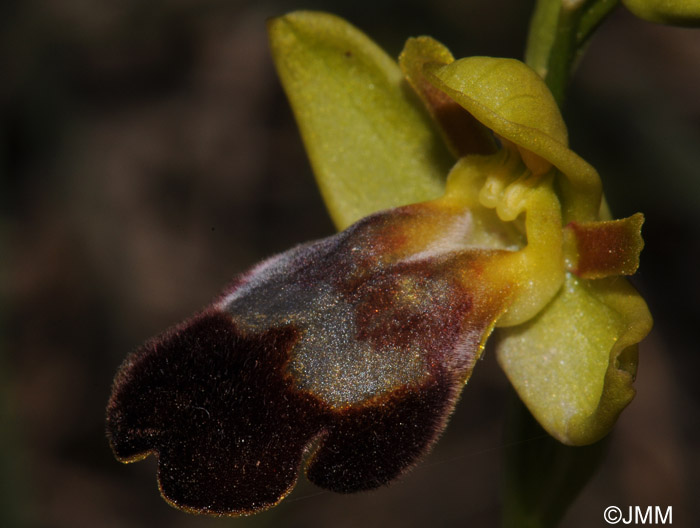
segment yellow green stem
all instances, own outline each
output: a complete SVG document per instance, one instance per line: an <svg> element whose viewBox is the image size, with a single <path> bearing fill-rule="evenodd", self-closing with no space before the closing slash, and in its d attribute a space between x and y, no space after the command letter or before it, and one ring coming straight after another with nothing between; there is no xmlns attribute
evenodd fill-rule
<svg viewBox="0 0 700 528"><path fill-rule="evenodd" d="M525 56L525 62L535 70L546 82L560 107L564 101L566 88L571 75L586 46L592 33L619 2L619 0L537 0L531 21Z"/></svg>

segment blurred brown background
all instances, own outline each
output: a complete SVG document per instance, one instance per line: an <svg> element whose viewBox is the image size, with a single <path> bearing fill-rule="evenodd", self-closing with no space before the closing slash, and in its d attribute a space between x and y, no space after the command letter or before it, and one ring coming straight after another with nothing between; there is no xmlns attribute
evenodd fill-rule
<svg viewBox="0 0 700 528"><path fill-rule="evenodd" d="M239 519L202 518L178 512L159 499L152 460L126 467L114 461L104 436L104 410L115 370L127 353L145 339L206 305L234 275L274 252L332 232L267 51L265 19L301 7L329 10L348 18L396 56L407 36L429 33L448 45L456 56L480 54L521 58L531 3L513 0L433 1L330 2L178 0L53 1L4 0L0 12L0 526L58 527L355 526L497 526L501 459L507 448L502 426L508 385L488 349L436 450L405 479L377 492L347 497L321 491L301 479L297 489L279 507L255 517ZM603 526L602 513L607 505L673 506L674 525L690 526L700 515L695 498L699 483L698 357L700 230L700 31L661 27L640 21L620 9L595 38L573 83L566 113L573 148L599 168L615 215L646 212L644 255L636 283L646 296L657 321L654 331L641 347L637 398L620 418L605 464L563 520L566 527Z"/></svg>

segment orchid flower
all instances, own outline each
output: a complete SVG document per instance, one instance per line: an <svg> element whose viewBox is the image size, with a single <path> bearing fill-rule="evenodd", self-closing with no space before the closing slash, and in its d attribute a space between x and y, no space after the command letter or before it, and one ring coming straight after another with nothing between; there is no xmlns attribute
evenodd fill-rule
<svg viewBox="0 0 700 528"><path fill-rule="evenodd" d="M445 47L430 37L409 38L397 64L361 32L339 18L324 13L296 12L269 22L271 48L326 203L340 233L272 257L237 278L210 307L132 352L118 372L107 412L108 436L116 457L126 463L156 454L160 491L170 504L191 512L232 515L252 514L277 504L291 491L303 466L310 481L326 489L344 492L372 489L392 481L418 462L439 437L491 334L497 360L529 411L552 436L569 445L591 444L606 435L633 396L638 344L651 328L651 318L643 300L623 276L636 273L641 247L642 214L612 221L596 170L568 148L567 130L552 95L536 72L517 60L480 57L455 60Z"/></svg>

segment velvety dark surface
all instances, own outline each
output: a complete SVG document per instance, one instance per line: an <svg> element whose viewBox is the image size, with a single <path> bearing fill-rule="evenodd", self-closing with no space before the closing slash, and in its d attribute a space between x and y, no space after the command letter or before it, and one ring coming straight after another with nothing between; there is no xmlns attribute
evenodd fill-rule
<svg viewBox="0 0 700 528"><path fill-rule="evenodd" d="M119 374L107 414L107 429L111 445L119 459L129 460L149 452L157 453L159 464L159 480L164 496L180 507L210 512L250 512L276 503L294 483L304 449L317 433L323 420L318 404L310 398L293 393L291 380L285 379L283 370L289 350L298 336L293 328L276 329L248 338L240 334L227 314L210 312L201 315L162 338L151 341L129 358Z"/></svg>
<svg viewBox="0 0 700 528"><path fill-rule="evenodd" d="M165 498L182 509L212 513L242 514L260 510L278 502L294 485L304 452L315 438L321 441L309 464L308 475L311 481L332 491L349 492L371 489L387 483L416 461L439 431L455 395L454 380L447 376L430 380L418 388L397 390L389 396L345 410L332 410L312 396L296 390L285 366L298 334L291 326L247 337L240 333L227 313L208 311L145 345L129 357L118 374L107 412L107 433L114 452L123 461L135 460L146 454L157 454L159 484Z"/></svg>
<svg viewBox="0 0 700 528"><path fill-rule="evenodd" d="M274 257L234 281L232 289L212 307L146 343L127 358L117 374L107 410L107 434L116 458L129 463L152 453L158 459L158 483L165 500L186 511L238 515L259 512L279 502L293 488L306 451L310 451L307 478L323 488L340 492L357 492L385 485L416 463L438 437L479 354L482 334L501 307L483 299L456 278L467 275L469 262L478 270L483 264L478 257L450 253L397 263L390 255L412 248L404 230L425 214L412 207L369 217L342 233ZM344 383L366 386L360 393L345 390ZM416 354L422 367L409 371Z"/></svg>

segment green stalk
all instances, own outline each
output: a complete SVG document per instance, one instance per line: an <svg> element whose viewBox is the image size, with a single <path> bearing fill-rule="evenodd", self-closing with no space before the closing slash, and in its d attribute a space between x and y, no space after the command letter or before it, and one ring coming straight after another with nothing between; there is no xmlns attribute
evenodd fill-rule
<svg viewBox="0 0 700 528"><path fill-rule="evenodd" d="M537 0L531 21L525 55L525 62L535 70L543 78L553 94L560 107L564 103L566 89L570 78L593 32L619 2L619 0Z"/></svg>
<svg viewBox="0 0 700 528"><path fill-rule="evenodd" d="M502 488L504 528L553 528L557 526L570 506L601 464L607 452L608 440L604 439L592 445L577 447L568 446L560 443L544 431L515 393L512 391L504 439L506 446Z"/></svg>

